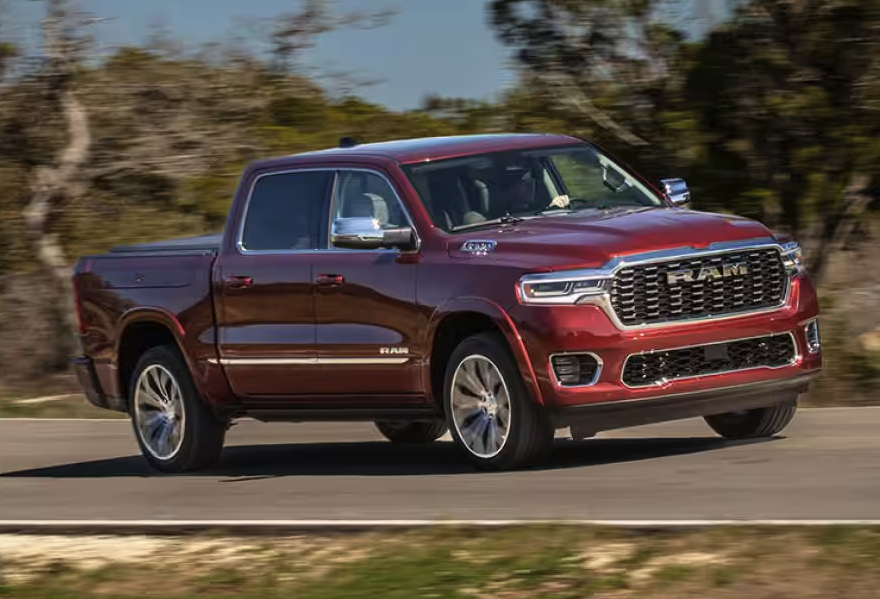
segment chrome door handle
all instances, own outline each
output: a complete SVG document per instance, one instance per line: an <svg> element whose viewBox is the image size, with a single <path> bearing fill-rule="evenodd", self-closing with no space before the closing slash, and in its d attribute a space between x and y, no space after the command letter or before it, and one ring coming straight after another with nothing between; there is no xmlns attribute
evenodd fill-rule
<svg viewBox="0 0 880 599"><path fill-rule="evenodd" d="M253 277L241 275L230 275L226 277L225 282L227 287L233 289L240 289L252 287L253 283Z"/></svg>

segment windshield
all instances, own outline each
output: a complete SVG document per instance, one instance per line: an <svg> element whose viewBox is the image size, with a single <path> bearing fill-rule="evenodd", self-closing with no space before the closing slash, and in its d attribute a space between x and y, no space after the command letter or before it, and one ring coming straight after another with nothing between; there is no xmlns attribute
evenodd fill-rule
<svg viewBox="0 0 880 599"><path fill-rule="evenodd" d="M623 168L592 146L580 145L488 153L408 165L403 167L426 207L435 225L448 232L522 218L532 218L549 214L620 208L659 207L665 204L657 194L625 172Z"/></svg>

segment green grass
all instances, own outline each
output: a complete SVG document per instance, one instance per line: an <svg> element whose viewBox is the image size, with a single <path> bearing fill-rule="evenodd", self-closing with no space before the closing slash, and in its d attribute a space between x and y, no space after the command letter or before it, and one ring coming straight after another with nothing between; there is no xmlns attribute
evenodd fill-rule
<svg viewBox="0 0 880 599"><path fill-rule="evenodd" d="M7 418L124 418L125 416L114 412L97 408L87 401L75 377L67 374L46 377L38 381L0 386L0 417ZM66 396L62 399L41 403L23 403L19 401L50 396Z"/></svg>
<svg viewBox="0 0 880 599"><path fill-rule="evenodd" d="M47 561L26 581L15 577L20 566L6 563L6 585L0 585L0 597L22 599L76 599L86 597L194 599L198 597L237 599L295 597L299 599L463 599L488 596L499 599L675 598L680 599L748 597L752 599L806 596L837 596L856 599L873 598L880 579L880 529L731 529L656 533L547 526L503 529L441 529L404 533L376 533L334 536L222 541L243 550L238 560L222 562L208 550L185 555L175 553L188 543L173 540L154 557L84 571L75 564Z"/></svg>
<svg viewBox="0 0 880 599"><path fill-rule="evenodd" d="M124 414L97 408L91 404L82 396L74 396L67 399L35 404L21 404L16 402L20 399L27 399L18 395L0 395L0 417L5 418L89 418L114 419L127 418Z"/></svg>

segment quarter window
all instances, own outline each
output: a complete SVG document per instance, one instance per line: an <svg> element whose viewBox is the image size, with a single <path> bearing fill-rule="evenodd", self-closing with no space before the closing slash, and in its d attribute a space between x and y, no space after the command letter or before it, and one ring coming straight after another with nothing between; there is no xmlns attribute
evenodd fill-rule
<svg viewBox="0 0 880 599"><path fill-rule="evenodd" d="M332 171L314 171L272 174L260 177L254 184L248 205L242 237L242 246L248 250L276 251L318 249L321 242L321 221L325 213L326 200L333 175Z"/></svg>

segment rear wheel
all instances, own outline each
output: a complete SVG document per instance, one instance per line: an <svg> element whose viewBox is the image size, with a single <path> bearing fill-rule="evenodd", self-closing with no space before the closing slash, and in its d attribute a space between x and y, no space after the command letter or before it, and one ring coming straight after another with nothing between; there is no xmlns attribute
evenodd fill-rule
<svg viewBox="0 0 880 599"><path fill-rule="evenodd" d="M768 407L738 412L733 412L710 416L703 418L716 433L725 438L734 439L765 437L776 435L786 428L796 414L797 406L794 400Z"/></svg>
<svg viewBox="0 0 880 599"><path fill-rule="evenodd" d="M202 469L213 465L221 454L225 439L226 425L217 419L209 407L202 402L181 356L175 347L163 346L150 349L139 360L134 370L129 391L129 411L136 439L143 455L151 467L161 472L176 473Z"/></svg>
<svg viewBox="0 0 880 599"><path fill-rule="evenodd" d="M447 429L445 421L376 421L375 426L384 437L393 443L408 444L416 444L429 443L435 441L444 435Z"/></svg>
<svg viewBox="0 0 880 599"><path fill-rule="evenodd" d="M555 431L546 413L532 401L503 339L498 334L484 333L466 339L454 350L447 368L444 389L444 407L451 435L455 443L478 468L489 470L510 470L532 465L545 458L551 449Z"/></svg>

